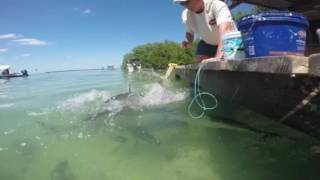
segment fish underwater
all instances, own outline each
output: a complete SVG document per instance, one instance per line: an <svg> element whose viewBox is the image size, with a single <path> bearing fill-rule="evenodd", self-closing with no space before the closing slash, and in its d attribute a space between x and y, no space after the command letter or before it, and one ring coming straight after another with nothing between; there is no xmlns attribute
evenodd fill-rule
<svg viewBox="0 0 320 180"><path fill-rule="evenodd" d="M92 116L86 119L87 120L96 120L104 117L108 117L111 118L121 112L131 110L141 110L141 106L139 102L139 100L142 96L139 94L133 93L130 85L129 88L127 92L118 94L114 96L111 97L104 102L106 108L105 108L99 112L96 113Z"/></svg>
<svg viewBox="0 0 320 180"><path fill-rule="evenodd" d="M55 167L51 172L50 175L50 179L53 180L76 180L77 178L77 176L73 173L71 169L68 161L66 160L63 161L58 163Z"/></svg>
<svg viewBox="0 0 320 180"><path fill-rule="evenodd" d="M128 129L128 130L132 136L141 141L149 144L158 145L159 147L160 143L160 140L158 139L146 129L144 128L138 127L134 127L136 128L132 128Z"/></svg>
<svg viewBox="0 0 320 180"><path fill-rule="evenodd" d="M123 93L113 96L105 101L105 103L109 103L111 101L118 100L118 101L122 100L126 100L130 95L133 95L131 89L131 85L129 85L129 89L128 92Z"/></svg>
<svg viewBox="0 0 320 180"><path fill-rule="evenodd" d="M104 101L104 102L100 109L88 118L86 120L94 120L102 118L110 117L114 117L120 113L131 111L142 111L146 108L157 107L161 107L168 104L181 101L188 97L188 91L185 89L173 90L159 83L152 83L144 85L142 89L138 89L136 92L132 91L131 85L129 85L129 89L127 92L121 93L111 97Z"/></svg>
<svg viewBox="0 0 320 180"><path fill-rule="evenodd" d="M139 116L147 107L152 113L152 107L162 107L162 105L184 100L188 95L187 91L174 91L170 90L159 83L153 83L143 87L147 90L140 90L137 92L132 91L130 84L127 92L121 93L111 97L104 101L103 106L100 111L92 115L84 120L89 121L95 121L97 122L102 121L106 124L112 127L119 127L114 129L115 130L123 131L121 135L128 133L128 137L132 137L138 142L159 146L161 141L154 135L152 130L140 124L136 124L135 120L128 121L122 118L131 114L135 115L139 120ZM163 126L179 126L185 127L185 124L177 123L173 120L167 120L165 121ZM113 139L122 143L126 141L125 137L118 137ZM158 122L155 123L159 126Z"/></svg>

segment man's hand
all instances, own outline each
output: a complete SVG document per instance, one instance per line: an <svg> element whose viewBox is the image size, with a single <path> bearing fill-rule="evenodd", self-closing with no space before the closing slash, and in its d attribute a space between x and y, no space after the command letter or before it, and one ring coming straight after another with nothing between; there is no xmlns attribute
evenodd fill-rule
<svg viewBox="0 0 320 180"><path fill-rule="evenodd" d="M219 58L211 58L203 60L202 59L201 64L212 62L221 61L221 59Z"/></svg>
<svg viewBox="0 0 320 180"><path fill-rule="evenodd" d="M213 58L218 59L222 59L224 55L224 52L222 51L219 53L217 52L215 57Z"/></svg>
<svg viewBox="0 0 320 180"><path fill-rule="evenodd" d="M186 49L188 49L192 47L192 42L187 41L183 41L182 43L182 47Z"/></svg>

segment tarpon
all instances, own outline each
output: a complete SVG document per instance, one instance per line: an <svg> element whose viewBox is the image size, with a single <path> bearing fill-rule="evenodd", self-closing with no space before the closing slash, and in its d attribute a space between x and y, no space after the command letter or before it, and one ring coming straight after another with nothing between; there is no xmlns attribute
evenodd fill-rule
<svg viewBox="0 0 320 180"><path fill-rule="evenodd" d="M119 101L122 107L121 111L125 110L126 109L133 109L131 105L138 100L139 97L140 99L140 95L139 95L132 93L130 84L129 87L128 92L118 94L118 95L113 96L105 101L106 105L113 105L109 103ZM118 112L112 115L113 111L109 109L106 109L102 111L97 113L92 117L91 117L86 120L95 120L106 115L112 116L118 113Z"/></svg>
<svg viewBox="0 0 320 180"><path fill-rule="evenodd" d="M105 103L109 103L110 101L119 100L117 101L125 100L132 94L131 87L131 85L129 85L129 87L128 92L119 94L115 96L113 96L107 100L106 99Z"/></svg>
<svg viewBox="0 0 320 180"><path fill-rule="evenodd" d="M73 180L77 179L77 176L72 172L68 161L66 160L64 160L56 165L54 169L52 170L50 174L51 180Z"/></svg>

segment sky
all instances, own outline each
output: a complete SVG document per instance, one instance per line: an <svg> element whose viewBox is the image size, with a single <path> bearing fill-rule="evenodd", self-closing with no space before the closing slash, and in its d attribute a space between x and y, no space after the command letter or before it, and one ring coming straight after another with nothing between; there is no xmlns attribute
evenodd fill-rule
<svg viewBox="0 0 320 180"><path fill-rule="evenodd" d="M11 65L12 70L17 72L23 69L27 69L31 73L57 70L61 70L105 67L111 65L120 66L124 55L129 52L135 47L146 43L161 42L165 40L180 42L184 39L184 27L181 22L181 13L183 8L172 3L172 0L59 0L0 0L0 65Z"/></svg>

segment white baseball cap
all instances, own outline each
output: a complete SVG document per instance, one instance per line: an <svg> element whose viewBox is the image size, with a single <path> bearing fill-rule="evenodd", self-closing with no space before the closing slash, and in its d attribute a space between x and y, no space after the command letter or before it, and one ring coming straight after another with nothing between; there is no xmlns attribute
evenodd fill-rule
<svg viewBox="0 0 320 180"><path fill-rule="evenodd" d="M177 4L180 3L186 2L190 0L173 0L175 4L176 2Z"/></svg>

